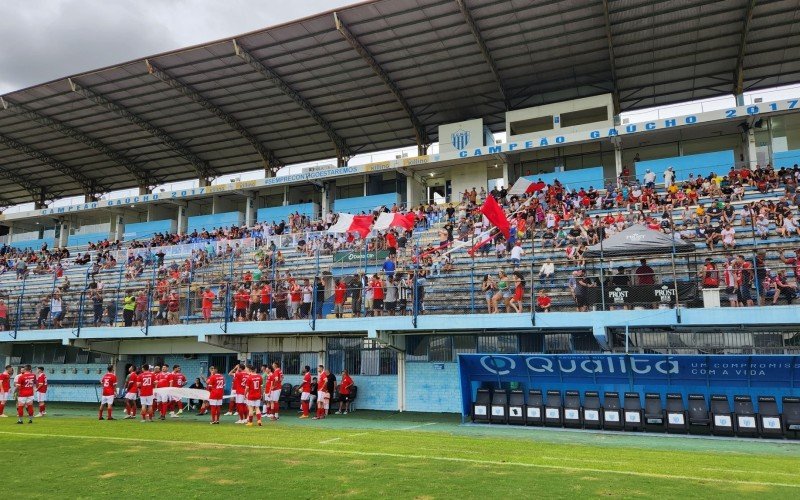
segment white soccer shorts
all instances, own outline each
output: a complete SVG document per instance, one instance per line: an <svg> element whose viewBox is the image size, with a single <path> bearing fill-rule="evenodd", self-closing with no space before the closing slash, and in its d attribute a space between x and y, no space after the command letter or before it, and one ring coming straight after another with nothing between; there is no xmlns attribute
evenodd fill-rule
<svg viewBox="0 0 800 500"><path fill-rule="evenodd" d="M248 399L247 401L246 399L246 405L249 407L254 407L258 408L261 406L261 402L260 399L252 400Z"/></svg>
<svg viewBox="0 0 800 500"><path fill-rule="evenodd" d="M326 392L318 391L318 396L317 394L318 399L317 402L318 406L320 406L325 409L329 409L329 394Z"/></svg>
<svg viewBox="0 0 800 500"><path fill-rule="evenodd" d="M4 402L8 400L9 396L9 393L7 392L0 392L0 402Z"/></svg>
<svg viewBox="0 0 800 500"><path fill-rule="evenodd" d="M236 394L235 398L235 402L238 404L244 404L245 402L245 396L242 394Z"/></svg>
<svg viewBox="0 0 800 500"><path fill-rule="evenodd" d="M34 403L34 398L33 396L29 396L23 397L19 396L17 399L18 406L23 406Z"/></svg>
<svg viewBox="0 0 800 500"><path fill-rule="evenodd" d="M115 397L113 396L107 396L103 395L105 396L101 396L101 400L100 404L103 405L113 405Z"/></svg>
<svg viewBox="0 0 800 500"><path fill-rule="evenodd" d="M124 398L127 400L134 400L134 402L137 398L137 393L135 392L126 392Z"/></svg>
<svg viewBox="0 0 800 500"><path fill-rule="evenodd" d="M36 401L42 403L47 401L47 393L41 393L37 392L36 395Z"/></svg>
<svg viewBox="0 0 800 500"><path fill-rule="evenodd" d="M273 402L279 402L281 394L281 390L279 388L278 390L274 390L270 392L270 400Z"/></svg>
<svg viewBox="0 0 800 500"><path fill-rule="evenodd" d="M308 401L310 398L310 393L308 392L302 392L301 395L301 401Z"/></svg>
<svg viewBox="0 0 800 500"><path fill-rule="evenodd" d="M208 402L210 406L222 406L222 399L209 399Z"/></svg>
<svg viewBox="0 0 800 500"><path fill-rule="evenodd" d="M154 396L150 395L152 396L140 396L140 399L142 406L152 406L154 401Z"/></svg>

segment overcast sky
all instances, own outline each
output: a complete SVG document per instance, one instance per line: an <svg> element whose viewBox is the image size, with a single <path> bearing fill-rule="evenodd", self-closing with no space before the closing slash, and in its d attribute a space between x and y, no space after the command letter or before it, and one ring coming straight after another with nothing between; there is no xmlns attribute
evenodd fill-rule
<svg viewBox="0 0 800 500"><path fill-rule="evenodd" d="M354 3L354 0L1 0L2 14L0 18L0 95L36 84L117 63L212 40L229 37Z"/></svg>

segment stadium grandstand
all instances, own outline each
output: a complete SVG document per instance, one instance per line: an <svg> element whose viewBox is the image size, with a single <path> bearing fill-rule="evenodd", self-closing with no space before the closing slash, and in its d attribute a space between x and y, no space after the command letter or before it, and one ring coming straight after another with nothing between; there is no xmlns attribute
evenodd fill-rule
<svg viewBox="0 0 800 500"><path fill-rule="evenodd" d="M456 413L471 421L660 431L693 430L748 436L796 437L800 424L800 307L800 96L751 100L750 94L800 83L797 0L657 2L645 0L561 1L375 0L242 35L78 74L0 96L0 233L0 360L44 366L53 401L97 402L97 381L110 363L123 381L129 366L179 364L191 379L216 365L225 375L243 359L256 366L279 359L287 386L280 398L290 405L307 365L349 372L358 388L352 404L360 409ZM359 157L412 147L417 154L360 163ZM234 176L257 171L248 181Z"/></svg>

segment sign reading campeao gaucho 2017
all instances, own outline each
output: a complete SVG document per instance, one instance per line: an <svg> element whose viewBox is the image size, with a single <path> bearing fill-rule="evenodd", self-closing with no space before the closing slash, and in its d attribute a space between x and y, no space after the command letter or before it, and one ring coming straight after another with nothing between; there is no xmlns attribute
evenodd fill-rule
<svg viewBox="0 0 800 500"><path fill-rule="evenodd" d="M347 251L337 252L334 255L334 262L350 262L354 264L363 263L365 260L374 262L380 260L384 260L389 255L389 251L381 251L361 252L355 251L351 252Z"/></svg>
<svg viewBox="0 0 800 500"><path fill-rule="evenodd" d="M761 114L799 109L800 99L788 99L766 103L761 103L682 116L629 124L611 128L583 131L570 134L558 134L536 137L531 134L520 136L519 140L484 147L468 148L458 151L457 156L462 158L513 152L557 145L602 139L650 131L673 128L720 120L739 120ZM446 154L442 154L442 159L449 159Z"/></svg>

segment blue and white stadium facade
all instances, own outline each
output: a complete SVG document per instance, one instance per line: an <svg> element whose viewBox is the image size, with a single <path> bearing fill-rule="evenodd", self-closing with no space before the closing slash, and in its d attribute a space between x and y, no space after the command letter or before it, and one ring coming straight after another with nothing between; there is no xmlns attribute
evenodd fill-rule
<svg viewBox="0 0 800 500"><path fill-rule="evenodd" d="M800 83L797 1L658 2L634 0L539 2L456 0L376 0L259 31L72 76L0 96L0 202L8 208L0 217L6 244L16 248L69 247L75 255L91 241L146 239L158 232L180 232L279 221L296 212L317 218L331 212L368 212L379 206L458 202L464 190L510 186L518 177L559 181L571 187L603 188L629 166L640 179L647 168L659 176L671 166L679 178L769 164L777 168L800 164L800 96L748 100L753 92ZM431 308L412 316L275 321L215 322L146 327L96 327L77 319L64 329L12 323L0 336L0 361L45 365L51 380L53 401L96 401L95 383L107 363L178 362L191 379L212 364L228 368L236 359L283 360L290 383L299 381L299 366L324 363L336 371L349 367L359 388L357 407L385 410L468 413L473 391L494 376L499 387L505 372L536 385L537 364L523 375L498 367L525 362L522 353L571 356L578 366L607 353L669 356L692 355L694 360L674 364L705 378L708 396L724 374L713 366L727 355L750 367L769 354L769 364L785 364L783 375L748 367L729 392L758 386L778 397L800 395L799 352L800 308L794 306L723 308L709 307L488 315L473 303L467 314ZM703 385L657 369L653 360L651 386L684 393ZM624 113L714 97L730 97L728 105L694 105L625 118ZM378 161L358 161L370 153L417 146L417 155ZM570 389L569 364L539 385L544 388ZM351 275L359 266L337 266L329 257L320 264L325 276ZM598 368L574 379L576 390L598 385ZM10 271L0 278L0 286L9 298L21 293ZM508 357L501 361L458 363L460 354ZM297 256L296 266L316 271L318 262ZM648 390L632 381L627 389L613 383L614 390ZM232 174L255 171L249 180L230 179ZM429 292L463 285L442 281ZM74 286L83 286L77 270Z"/></svg>

